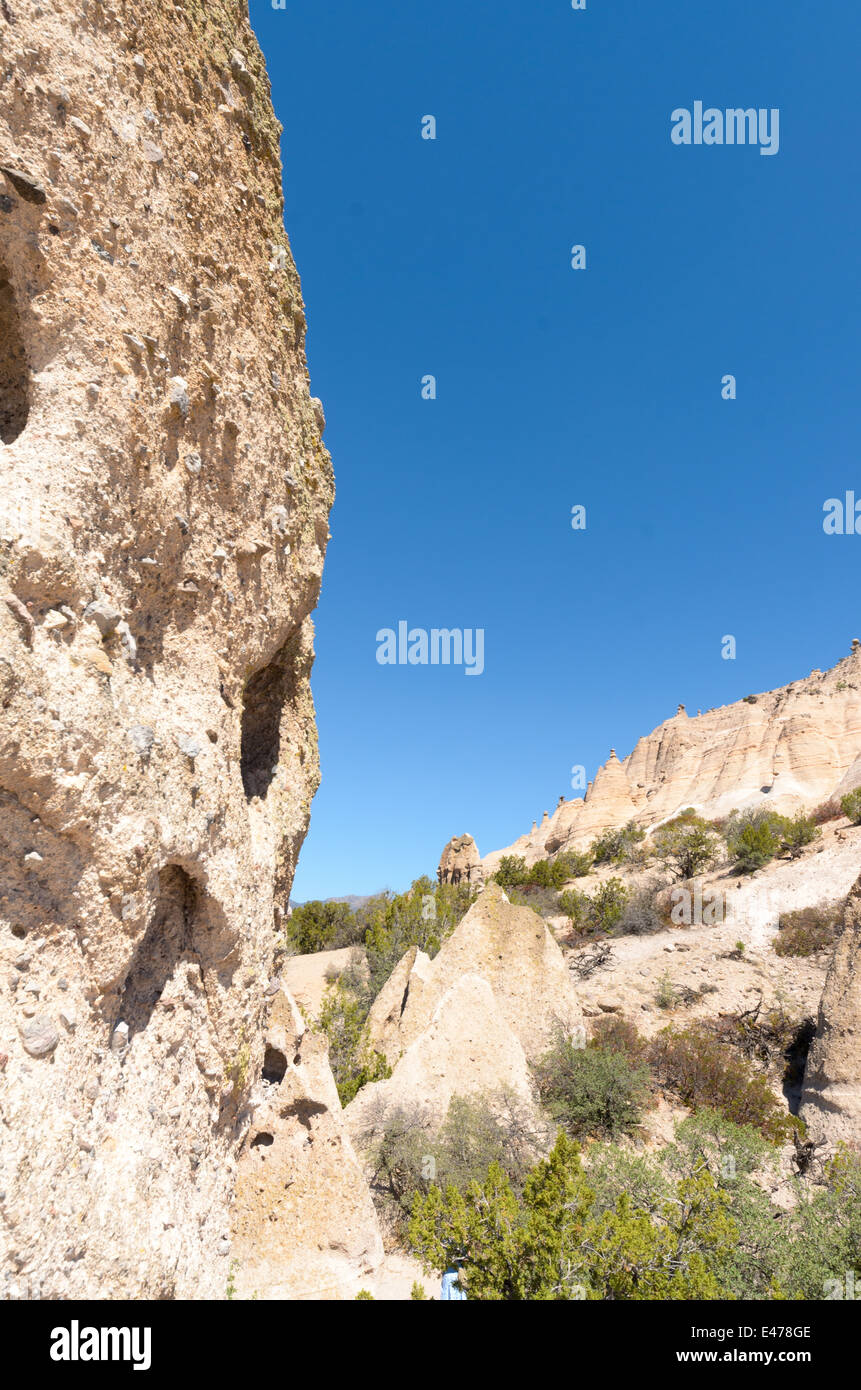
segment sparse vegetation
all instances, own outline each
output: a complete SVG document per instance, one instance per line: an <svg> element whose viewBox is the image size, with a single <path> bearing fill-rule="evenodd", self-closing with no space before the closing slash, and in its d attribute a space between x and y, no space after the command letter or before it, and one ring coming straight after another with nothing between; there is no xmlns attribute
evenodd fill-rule
<svg viewBox="0 0 861 1390"><path fill-rule="evenodd" d="M770 810L757 809L735 814L727 823L725 833L728 850L737 872L750 873L762 867L776 856L782 849L785 823L784 818Z"/></svg>
<svg viewBox="0 0 861 1390"><path fill-rule="evenodd" d="M516 856L503 856L493 877L507 892L520 888L533 888L559 890L571 879L584 876L590 872L594 861L589 853L564 852L553 859L545 858L528 867L524 858Z"/></svg>
<svg viewBox="0 0 861 1390"><path fill-rule="evenodd" d="M785 820L782 833L782 849L790 854L794 858L799 856L804 848L821 836L821 829L813 818L800 814L794 818Z"/></svg>
<svg viewBox="0 0 861 1390"><path fill-rule="evenodd" d="M840 805L842 813L855 825L861 824L861 787L858 787L841 798Z"/></svg>
<svg viewBox="0 0 861 1390"><path fill-rule="evenodd" d="M842 1295L848 1271L861 1273L861 1155L842 1148L827 1169L825 1183L812 1193L796 1182L795 1205L789 1210L771 1204L768 1178L774 1171L774 1149L753 1126L733 1122L706 1108L678 1125L673 1143L650 1155L607 1143L592 1145L584 1159L575 1142L562 1133L549 1156L537 1164L518 1194L495 1164L465 1193L435 1186L416 1200L409 1232L411 1246L429 1273L456 1260L472 1301L683 1299L819 1300Z"/></svg>
<svg viewBox="0 0 861 1390"><path fill-rule="evenodd" d="M786 1114L769 1086L765 1076L743 1058L729 1055L721 1041L705 1023L695 1022L682 1029L671 1026L658 1035L649 1050L649 1059L659 1081L692 1109L707 1108L715 1110L733 1123L753 1126L773 1143L785 1142L797 1127L797 1121Z"/></svg>
<svg viewBox="0 0 861 1390"><path fill-rule="evenodd" d="M660 1009L668 1011L673 1009L678 1004L678 997L676 989L670 976L669 971L665 971L658 984L654 1000Z"/></svg>
<svg viewBox="0 0 861 1390"><path fill-rule="evenodd" d="M677 879L687 880L703 873L716 863L722 848L720 839L711 825L689 809L658 829L653 836L653 847L656 854L671 870Z"/></svg>
<svg viewBox="0 0 861 1390"><path fill-rule="evenodd" d="M833 947L840 933L842 910L839 905L829 904L801 909L781 914L777 934L773 943L776 954L783 957L805 957Z"/></svg>
<svg viewBox="0 0 861 1390"><path fill-rule="evenodd" d="M426 1195L434 1184L466 1192L472 1182L483 1180L489 1166L496 1163L517 1192L521 1189L529 1169L547 1147L520 1100L504 1091L492 1096L451 1099L444 1123L435 1131L428 1131L420 1110L402 1110L389 1117L382 1132L374 1141L367 1154L371 1169L371 1191L383 1217L394 1230L401 1229L411 1213L416 1196Z"/></svg>
<svg viewBox="0 0 861 1390"><path fill-rule="evenodd" d="M344 976L329 985L324 996L319 1023L329 1042L329 1060L342 1106L347 1106L364 1084L390 1077L391 1071L383 1055L370 1049L364 1040L363 1031L373 997L365 980L359 973L346 972Z"/></svg>
<svg viewBox="0 0 861 1390"><path fill-rule="evenodd" d="M645 832L630 822L624 827L605 832L594 841L589 851L594 864L636 862L642 858L639 849L645 838Z"/></svg>
<svg viewBox="0 0 861 1390"><path fill-rule="evenodd" d="M635 1130L649 1097L650 1083L648 1068L635 1062L625 1052L595 1044L579 1048L570 1037L559 1037L553 1047L537 1065L535 1070L541 1099L551 1117L572 1137L614 1137Z"/></svg>
<svg viewBox="0 0 861 1390"><path fill-rule="evenodd" d="M295 907L286 925L286 935L289 946L298 954L306 954L325 950L338 949L361 941L363 937L363 926L356 914L344 903L313 900Z"/></svg>
<svg viewBox="0 0 861 1390"><path fill-rule="evenodd" d="M621 921L630 896L629 891L620 879L614 877L599 886L591 896L576 890L568 890L560 896L559 905L568 917L572 929L578 936L598 936L612 933Z"/></svg>

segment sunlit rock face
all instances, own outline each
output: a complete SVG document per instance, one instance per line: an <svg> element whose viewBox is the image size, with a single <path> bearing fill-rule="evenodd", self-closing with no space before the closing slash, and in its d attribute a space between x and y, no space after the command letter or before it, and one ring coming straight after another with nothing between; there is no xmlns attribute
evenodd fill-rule
<svg viewBox="0 0 861 1390"><path fill-rule="evenodd" d="M553 813L508 847L487 854L482 862L486 876L494 873L503 855L520 855L530 863L566 849L583 849L600 833L634 821L647 829L692 806L706 817L721 817L733 810L762 804L784 812L812 808L861 784L861 649L853 644L853 651L826 673L815 670L805 678L774 691L752 696L733 704L690 717L682 705L674 716L638 742L632 752L621 762L613 751L581 799L560 802Z"/></svg>
<svg viewBox="0 0 861 1390"><path fill-rule="evenodd" d="M230 1206L235 1166L250 1123L246 1102L263 1068L263 1028L274 946L319 774L311 690L312 612L318 594L334 487L320 404L309 395L302 296L283 225L279 137L263 63L241 0L30 5L11 0L0 8L0 800L0 1189L6 1226L0 1290L21 1296L138 1298L224 1295L230 1261Z"/></svg>

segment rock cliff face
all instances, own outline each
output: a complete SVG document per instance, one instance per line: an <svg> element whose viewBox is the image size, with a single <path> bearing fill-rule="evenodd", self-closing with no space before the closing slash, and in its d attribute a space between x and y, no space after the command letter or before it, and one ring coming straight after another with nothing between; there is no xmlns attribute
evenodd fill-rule
<svg viewBox="0 0 861 1390"><path fill-rule="evenodd" d="M42 9L13 0L0 6L0 846L0 1209L6 1229L0 1291L55 1297L151 1298L224 1295L229 1261L229 1207L239 1147L249 1131L248 1094L263 1065L264 1010L274 942L319 776L309 677L312 654L310 614L318 594L333 487L320 404L309 396L301 292L283 226L278 134L263 64L241 0L56 2Z"/></svg>
<svg viewBox="0 0 861 1390"><path fill-rule="evenodd" d="M647 829L691 806L710 818L761 803L786 811L808 808L861 784L861 649L853 644L853 651L828 672L813 671L809 676L787 686L690 718L681 705L675 715L639 742L623 762L612 752L581 799L560 802L554 813L508 847L484 856L484 873L492 874L505 854L521 855L530 863L562 850L583 848L601 832L634 821Z"/></svg>
<svg viewBox="0 0 861 1390"><path fill-rule="evenodd" d="M246 1147L239 1168L233 1214L235 1283L239 1297L332 1300L352 1298L372 1280L383 1262L383 1247L374 1206L345 1126L324 1040L306 1030L296 1007L286 991L278 991L267 1027L262 1075Z"/></svg>
<svg viewBox="0 0 861 1390"><path fill-rule="evenodd" d="M446 846L442 854L438 870L438 879L440 883L449 883L454 884L467 883L480 888L484 882L481 858L474 840L470 834L458 837L454 837Z"/></svg>
<svg viewBox="0 0 861 1390"><path fill-rule="evenodd" d="M403 958L373 1004L366 1027L369 1046L384 1054L394 1073L388 1080L365 1086L345 1112L350 1132L359 1141L396 1109L419 1104L429 1124L443 1119L451 1096L507 1091L522 1102L530 1101L532 1090L528 1065L547 1051L558 1029L571 1036L583 1028L582 1012L561 951L545 921L529 908L512 905L499 885L493 882L486 887L433 960L413 947Z"/></svg>
<svg viewBox="0 0 861 1390"><path fill-rule="evenodd" d="M831 1152L842 1142L861 1148L861 881L859 877L848 897L844 915L844 928L827 975L819 1011L817 1032L808 1055L800 1113L808 1128L808 1134L813 1141L824 1141L825 1148Z"/></svg>

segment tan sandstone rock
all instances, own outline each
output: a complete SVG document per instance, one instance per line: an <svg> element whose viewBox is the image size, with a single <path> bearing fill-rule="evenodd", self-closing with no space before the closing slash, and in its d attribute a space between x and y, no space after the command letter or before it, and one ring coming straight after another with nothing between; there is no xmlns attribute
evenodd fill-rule
<svg viewBox="0 0 861 1390"><path fill-rule="evenodd" d="M477 975L489 985L500 1013L531 1061L546 1051L559 1027L570 1034L582 1026L582 1014L561 950L544 920L529 908L513 906L500 886L493 881L486 887L432 961L421 953L408 953L377 1000L369 1018L369 1037L374 1047L385 1053L390 1066L424 1033L444 996L464 975Z"/></svg>
<svg viewBox="0 0 861 1390"><path fill-rule="evenodd" d="M706 817L726 816L731 810L764 804L786 813L810 808L861 785L861 647L854 649L827 673L817 671L789 685L690 718L681 704L675 715L640 741L621 763L614 755L599 769L584 798L560 802L553 814L504 849L491 852L482 861L486 876L495 872L503 855L521 855L530 864L566 849L583 849L600 833L633 821L648 830L690 806Z"/></svg>
<svg viewBox="0 0 861 1390"><path fill-rule="evenodd" d="M229 1209L237 1154L248 1123L244 1102L263 1064L261 1025L275 941L319 773L309 676L313 652L310 616L318 595L334 481L306 368L304 307L283 224L279 137L263 62L242 0L175 6L117 0L111 8L59 0L45 7L0 6L4 82L0 118L0 944L1 1187L8 1240L0 1257L0 1290L56 1298L223 1297L229 1268Z"/></svg>
<svg viewBox="0 0 861 1390"><path fill-rule="evenodd" d="M319 1019L324 1000L330 985L347 972L355 973L359 978L368 978L367 956L361 947L350 946L345 948L318 952L289 958L283 963L281 974L285 986L308 1019L313 1020Z"/></svg>
<svg viewBox="0 0 861 1390"><path fill-rule="evenodd" d="M446 846L442 854L438 869L438 882L455 884L466 883L479 887L483 885L484 879L481 858L472 835L464 835L452 839Z"/></svg>
<svg viewBox="0 0 861 1390"><path fill-rule="evenodd" d="M232 1218L234 1277L239 1296L272 1299L350 1300L372 1280L384 1261L382 1241L373 1204L349 1137L329 1064L326 1040L306 1031L288 994L276 994L265 1042L262 1086L256 1090L254 1114L239 1167Z"/></svg>
<svg viewBox="0 0 861 1390"><path fill-rule="evenodd" d="M441 1123L453 1096L509 1094L526 1107L533 1105L533 1094L526 1054L490 985L478 974L465 974L456 979L440 998L424 1029L403 1054L389 1079L365 1086L345 1110L346 1123L357 1144L364 1145L372 1135L379 1135L397 1111L418 1111L428 1128Z"/></svg>
<svg viewBox="0 0 861 1390"><path fill-rule="evenodd" d="M807 1125L809 1137L814 1141L823 1140L831 1152L840 1141L861 1148L861 881L859 877L850 893L845 907L844 930L838 942L827 976L819 1010L817 1031L807 1059L800 1115Z"/></svg>

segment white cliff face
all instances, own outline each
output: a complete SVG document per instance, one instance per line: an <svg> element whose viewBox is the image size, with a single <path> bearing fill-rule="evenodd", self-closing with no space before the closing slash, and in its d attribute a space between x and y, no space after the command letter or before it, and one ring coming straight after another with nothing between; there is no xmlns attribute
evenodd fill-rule
<svg viewBox="0 0 861 1390"><path fill-rule="evenodd" d="M249 1121L243 1105L263 1062L262 1030L274 940L318 778L314 716L308 681L313 652L310 614L318 594L334 480L304 362L304 308L283 225L278 135L265 70L241 0L142 7L120 0L109 8L60 0L43 10L17 4L2 9L3 99L0 105L0 891L0 1188L7 1240L0 1262L0 1288L26 1296L144 1298L224 1295L229 1261L229 1208L237 1155Z"/></svg>
<svg viewBox="0 0 861 1390"><path fill-rule="evenodd" d="M614 754L598 771L584 798L561 803L550 818L506 848L484 856L484 873L493 873L504 854L522 855L529 863L564 849L584 849L597 834L633 821L647 829L692 806L706 817L718 817L749 806L765 803L785 812L811 807L861 784L861 650L856 649L828 672L813 671L808 677L781 688L690 718L681 706L677 714L641 740L622 762Z"/></svg>
<svg viewBox="0 0 861 1390"><path fill-rule="evenodd" d="M822 1144L826 1154L833 1153L838 1143L861 1146L861 881L859 877L848 897L844 917L844 930L838 942L827 976L819 1010L817 1031L808 1056L800 1114L807 1126L809 1139Z"/></svg>

